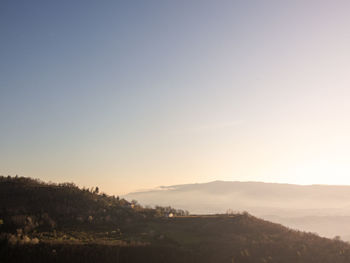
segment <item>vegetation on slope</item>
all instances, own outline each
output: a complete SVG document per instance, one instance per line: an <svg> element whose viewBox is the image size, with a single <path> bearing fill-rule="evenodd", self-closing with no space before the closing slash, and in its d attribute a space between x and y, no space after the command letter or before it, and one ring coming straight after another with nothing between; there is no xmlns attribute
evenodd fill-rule
<svg viewBox="0 0 350 263"><path fill-rule="evenodd" d="M350 262L350 245L342 241L322 238L314 234L296 231L253 217L247 213L230 215L190 216L184 211L167 207L145 208L133 202L99 193L98 188L90 189L80 189L73 184L49 184L28 178L18 177L0 177L0 223L1 239L0 262L287 262L330 262L335 263Z"/></svg>

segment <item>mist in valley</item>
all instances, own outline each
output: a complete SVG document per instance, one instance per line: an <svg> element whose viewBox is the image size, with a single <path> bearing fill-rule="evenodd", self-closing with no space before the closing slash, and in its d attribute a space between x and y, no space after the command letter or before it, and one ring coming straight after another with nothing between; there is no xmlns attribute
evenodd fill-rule
<svg viewBox="0 0 350 263"><path fill-rule="evenodd" d="M175 207L187 210L193 214L210 214L240 212L246 211L263 219L282 224L291 228L314 233L330 238L339 237L344 240L350 241L350 186L314 185L309 185L305 186L301 185L252 182L238 182L217 181L213 182L200 184L189 184L170 186L164 186L153 190L130 193L124 197L129 200L136 199L142 204L152 206L161 205L165 206L169 205Z"/></svg>

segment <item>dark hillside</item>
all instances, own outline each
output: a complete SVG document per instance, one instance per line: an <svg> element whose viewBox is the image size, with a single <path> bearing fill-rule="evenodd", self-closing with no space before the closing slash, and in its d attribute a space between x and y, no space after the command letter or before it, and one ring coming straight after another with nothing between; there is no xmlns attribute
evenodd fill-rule
<svg viewBox="0 0 350 263"><path fill-rule="evenodd" d="M119 198L98 193L98 189L80 189L73 184L49 184L27 178L0 177L0 223L1 237L0 262L131 262L231 262L263 262L310 263L314 262L335 263L350 263L350 244L337 240L331 240L312 234L292 230L277 224L262 220L246 213L229 215L189 216L185 211L173 209L169 207L143 208L135 202L131 203Z"/></svg>
<svg viewBox="0 0 350 263"><path fill-rule="evenodd" d="M118 197L98 193L98 188L86 189L81 189L72 183L54 184L48 184L40 181L22 177L0 177L0 217L7 223L2 226L8 231L12 231L25 225L26 230L62 230L68 228L88 229L117 227L147 218L152 218L157 216L161 216L166 212L170 211L174 214L184 214L184 211L169 208L149 209L143 208L135 202L129 202Z"/></svg>
<svg viewBox="0 0 350 263"><path fill-rule="evenodd" d="M43 183L26 178L17 178L11 179L2 177L0 185L0 214L5 223L3 227L8 231L13 231L22 227L27 233L33 230L48 231L60 229L67 227L76 227L77 225L81 228L98 224L91 224L92 222L97 223L107 222L112 225L119 224L127 218L132 218L138 214L132 211L129 203L124 200L119 200L114 197L110 197L99 195L87 189L80 189L73 184L67 184L56 185Z"/></svg>

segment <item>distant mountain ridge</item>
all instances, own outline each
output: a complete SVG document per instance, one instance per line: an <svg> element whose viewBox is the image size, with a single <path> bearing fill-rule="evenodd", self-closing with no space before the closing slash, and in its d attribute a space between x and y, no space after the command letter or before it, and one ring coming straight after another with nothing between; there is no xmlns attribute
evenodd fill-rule
<svg viewBox="0 0 350 263"><path fill-rule="evenodd" d="M169 205L187 210L195 214L205 214L224 213L228 210L239 211L247 211L257 216L295 228L307 231L315 232L328 237L332 237L336 235L350 236L350 228L346 225L349 221L343 219L350 218L350 186L332 185L299 185L275 183L251 182L223 181L214 181L208 183L186 184L170 186L162 186L160 189L131 193L124 196L127 200L137 199L141 204L150 206L159 205Z"/></svg>
<svg viewBox="0 0 350 263"><path fill-rule="evenodd" d="M211 213L224 212L228 209L255 209L258 207L265 207L271 209L280 209L285 208L299 211L303 209L312 210L317 210L324 215L332 215L335 209L341 209L346 215L350 215L350 186L318 185L301 185L255 182L243 182L215 181L210 183L176 185L172 186L164 186L160 187L161 190L153 190L130 193L124 196L129 199L134 198L145 204L159 203L160 202L165 205L176 202L178 206L185 206L192 212L201 214L211 212ZM206 210L202 211L197 205L206 205L212 201L216 202L216 206L215 210L211 211ZM182 202L183 198L187 194L193 194L190 199L186 199ZM195 203L195 207L190 206ZM226 200L222 200L224 196ZM261 211L254 211L259 213Z"/></svg>

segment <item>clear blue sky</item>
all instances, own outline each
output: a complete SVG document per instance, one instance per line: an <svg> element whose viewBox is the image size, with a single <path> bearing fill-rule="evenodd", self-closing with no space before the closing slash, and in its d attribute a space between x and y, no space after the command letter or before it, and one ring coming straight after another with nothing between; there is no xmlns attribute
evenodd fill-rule
<svg viewBox="0 0 350 263"><path fill-rule="evenodd" d="M350 114L350 22L348 1L112 1L5 1L0 2L0 174L29 176L57 182L73 181L82 186L97 186L109 193L123 193L137 189L162 185L219 180L246 180L299 183L349 184L350 160L349 118Z"/></svg>

